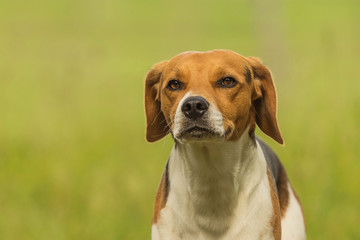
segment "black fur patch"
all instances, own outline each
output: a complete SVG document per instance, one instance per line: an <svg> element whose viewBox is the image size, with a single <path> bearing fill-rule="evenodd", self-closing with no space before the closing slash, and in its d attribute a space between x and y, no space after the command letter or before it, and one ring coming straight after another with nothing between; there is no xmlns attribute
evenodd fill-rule
<svg viewBox="0 0 360 240"><path fill-rule="evenodd" d="M246 67L245 72L245 78L247 83L250 84L251 82L251 74L250 70Z"/></svg>
<svg viewBox="0 0 360 240"><path fill-rule="evenodd" d="M278 194L278 188L277 184L279 179L280 174L280 170L282 167L280 161L277 156L267 144L259 138L257 136L256 139L258 142L263 152L269 168L271 173L276 187L277 192Z"/></svg>
<svg viewBox="0 0 360 240"><path fill-rule="evenodd" d="M169 192L170 188L169 175L169 163L170 159L168 159L168 160L165 167L165 200L166 202Z"/></svg>

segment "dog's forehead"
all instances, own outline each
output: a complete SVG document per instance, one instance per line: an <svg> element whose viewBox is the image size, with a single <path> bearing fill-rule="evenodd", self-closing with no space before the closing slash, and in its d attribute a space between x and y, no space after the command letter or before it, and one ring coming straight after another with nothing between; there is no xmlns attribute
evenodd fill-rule
<svg viewBox="0 0 360 240"><path fill-rule="evenodd" d="M247 65L245 58L239 54L229 50L211 50L213 51L201 52L185 52L178 55L169 60L164 74L180 71L178 70L197 71L208 70L207 67L212 68L235 68L239 70L244 69Z"/></svg>

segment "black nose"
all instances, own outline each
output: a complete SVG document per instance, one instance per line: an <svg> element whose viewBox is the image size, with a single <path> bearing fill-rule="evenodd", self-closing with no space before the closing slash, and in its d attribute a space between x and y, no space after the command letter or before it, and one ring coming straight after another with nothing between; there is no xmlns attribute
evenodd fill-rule
<svg viewBox="0 0 360 240"><path fill-rule="evenodd" d="M204 115L204 113L208 110L209 104L205 99L199 96L194 96L196 97L189 97L188 100L187 98L183 104L181 109L185 116L190 119L194 119L193 120L200 117Z"/></svg>

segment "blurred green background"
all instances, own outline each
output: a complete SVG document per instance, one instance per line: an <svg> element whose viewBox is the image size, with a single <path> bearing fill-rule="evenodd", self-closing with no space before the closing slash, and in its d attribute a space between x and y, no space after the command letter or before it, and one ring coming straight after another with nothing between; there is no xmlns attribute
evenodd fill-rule
<svg viewBox="0 0 360 240"><path fill-rule="evenodd" d="M0 239L150 239L152 211L155 193L172 144L170 136L154 144L147 144L144 137L145 125L143 102L143 86L144 76L154 63L171 57L183 51L222 48L234 50L246 56L259 56L272 71L278 89L279 123L287 145L283 148L256 130L276 151L284 163L290 178L302 201L306 217L308 239L360 239L360 128L360 60L360 2L356 0L331 1L327 0L268 1L264 0L246 1L189 1L117 1L113 0L97 1L66 0L58 1L20 1L0 0Z"/></svg>

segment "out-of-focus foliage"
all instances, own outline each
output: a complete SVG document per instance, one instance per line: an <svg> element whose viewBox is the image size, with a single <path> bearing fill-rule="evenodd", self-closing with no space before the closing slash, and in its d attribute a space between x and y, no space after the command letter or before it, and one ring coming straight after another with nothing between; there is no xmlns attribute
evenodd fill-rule
<svg viewBox="0 0 360 240"><path fill-rule="evenodd" d="M153 64L183 51L222 48L234 50L246 56L259 56L272 70L278 90L279 122L287 147L281 147L257 131L276 151L284 163L289 176L303 203L309 239L360 239L360 183L359 179L360 161L360 76L359 72L360 38L360 3L355 0L333 1L233 1L164 1L91 1L68 0L56 1L15 1L1 0L0 8L0 239L149 239L154 195L172 144L170 136L153 145L144 141L143 78Z"/></svg>

